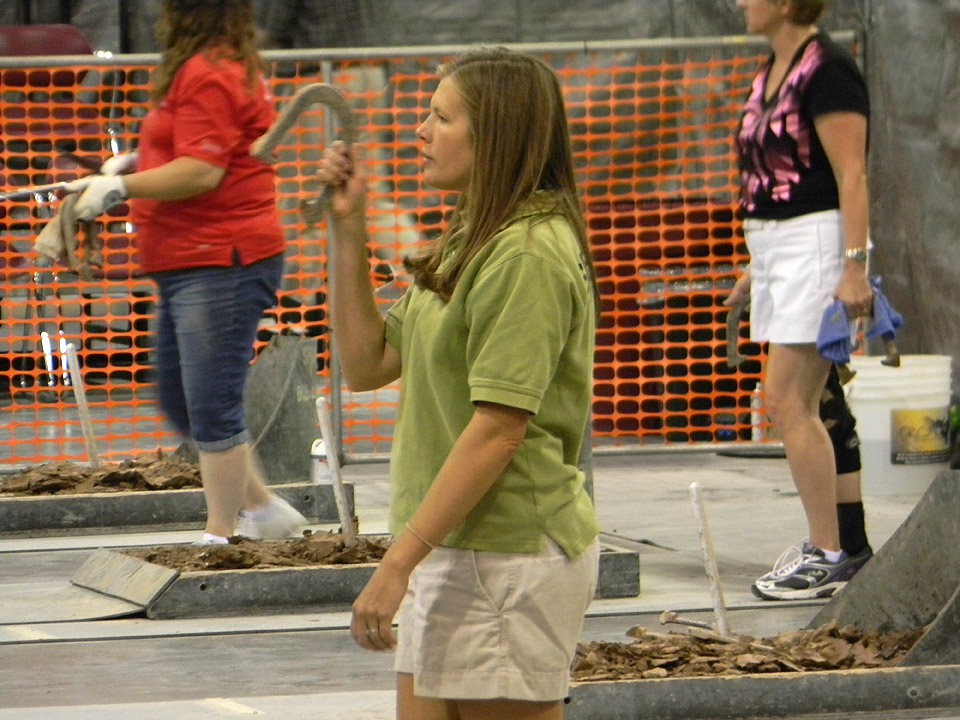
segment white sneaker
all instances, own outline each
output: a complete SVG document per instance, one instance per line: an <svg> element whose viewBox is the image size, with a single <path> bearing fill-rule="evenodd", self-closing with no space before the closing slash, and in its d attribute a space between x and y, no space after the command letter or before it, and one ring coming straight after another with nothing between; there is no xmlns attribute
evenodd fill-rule
<svg viewBox="0 0 960 720"><path fill-rule="evenodd" d="M250 511L241 511L237 528L236 534L247 538L271 540L299 537L302 533L302 528L309 523L306 518L286 501L278 496L273 495L267 505Z"/></svg>

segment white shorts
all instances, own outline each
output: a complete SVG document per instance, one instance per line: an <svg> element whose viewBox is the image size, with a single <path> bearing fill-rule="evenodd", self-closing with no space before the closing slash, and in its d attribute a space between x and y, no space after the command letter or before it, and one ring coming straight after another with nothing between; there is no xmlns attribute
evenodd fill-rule
<svg viewBox="0 0 960 720"><path fill-rule="evenodd" d="M445 699L506 699L547 702L563 699L569 691L570 669L588 606L596 591L599 545L596 541L575 560L570 560L551 539L545 538L545 549L538 554L492 553L441 547L433 551L413 572L408 590L400 610L397 652L393 669L413 675L415 696Z"/></svg>
<svg viewBox="0 0 960 720"><path fill-rule="evenodd" d="M823 314L832 301L842 272L844 243L839 210L829 210L780 221L746 218L743 226L750 257L751 284L750 337L752 341L782 344L802 344L815 343Z"/></svg>

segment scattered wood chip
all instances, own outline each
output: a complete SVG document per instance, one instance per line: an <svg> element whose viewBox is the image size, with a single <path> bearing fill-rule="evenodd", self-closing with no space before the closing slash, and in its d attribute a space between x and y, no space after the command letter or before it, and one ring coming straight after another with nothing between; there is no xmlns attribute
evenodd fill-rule
<svg viewBox="0 0 960 720"><path fill-rule="evenodd" d="M573 679L578 682L602 680L630 680L659 677L682 677L815 671L896 666L921 636L923 629L886 633L863 633L852 627L837 627L834 622L814 630L790 630L771 638L737 637L742 642L729 642L730 638L718 638L712 633L693 628L689 632L667 633L648 633L638 626L627 631L634 641L622 643L600 642L580 643L573 666Z"/></svg>
<svg viewBox="0 0 960 720"><path fill-rule="evenodd" d="M308 533L301 538L277 541L262 541L239 537L232 537L228 545L169 545L125 550L124 554L158 565L183 572L252 569L374 563L381 559L389 546L388 538L368 536L359 538L356 547L346 548L342 535L328 532Z"/></svg>
<svg viewBox="0 0 960 720"><path fill-rule="evenodd" d="M34 496L164 490L202 487L198 465L157 449L156 453L150 453L120 462L105 462L95 468L68 461L49 462L29 467L19 472L0 477L0 494L7 496Z"/></svg>

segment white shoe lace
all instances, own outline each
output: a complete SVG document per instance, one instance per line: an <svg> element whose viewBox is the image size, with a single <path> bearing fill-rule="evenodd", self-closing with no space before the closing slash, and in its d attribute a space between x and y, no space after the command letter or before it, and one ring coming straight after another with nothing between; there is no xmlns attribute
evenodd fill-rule
<svg viewBox="0 0 960 720"><path fill-rule="evenodd" d="M763 576L760 580L772 580L787 576L793 572L802 564L809 553L805 552L805 549L808 544L809 538L804 539L784 550L775 562L772 570Z"/></svg>

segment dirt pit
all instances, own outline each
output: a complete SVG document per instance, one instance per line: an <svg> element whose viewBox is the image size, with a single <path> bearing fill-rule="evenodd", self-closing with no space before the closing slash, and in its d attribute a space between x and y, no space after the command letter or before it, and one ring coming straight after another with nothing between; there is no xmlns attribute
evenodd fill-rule
<svg viewBox="0 0 960 720"><path fill-rule="evenodd" d="M690 628L684 632L654 632L638 626L626 631L632 642L593 642L579 643L572 671L572 679L576 682L672 678L895 667L923 634L923 629L889 633L863 633L850 626L842 628L832 623L815 630L790 630L769 639L740 635L726 638L706 629ZM283 541L260 541L237 537L231 539L229 545L174 545L125 550L126 555L183 572L298 567L379 562L389 546L390 538L362 535L354 548L346 548L341 534L308 531L303 538Z"/></svg>
<svg viewBox="0 0 960 720"><path fill-rule="evenodd" d="M359 536L357 546L346 548L342 535L335 533L306 531L303 538L278 541L264 541L238 537L231 538L228 545L179 545L159 546L125 550L124 554L158 565L183 572L255 569L372 563L379 562L389 546L389 538L374 536Z"/></svg>
<svg viewBox="0 0 960 720"><path fill-rule="evenodd" d="M575 657L572 678L577 682L737 675L853 669L873 669L897 666L921 635L922 629L888 633L862 633L851 626L843 627L831 623L814 630L791 630L770 638L757 639L746 636L723 638L710 631L690 627L689 632L654 632L638 626L627 632L635 641L622 643L602 642L580 643Z"/></svg>
<svg viewBox="0 0 960 720"><path fill-rule="evenodd" d="M202 487L198 465L171 454L159 451L122 462L103 462L98 469L69 461L50 462L29 467L19 472L0 477L0 494L8 496L32 496L167 490Z"/></svg>

